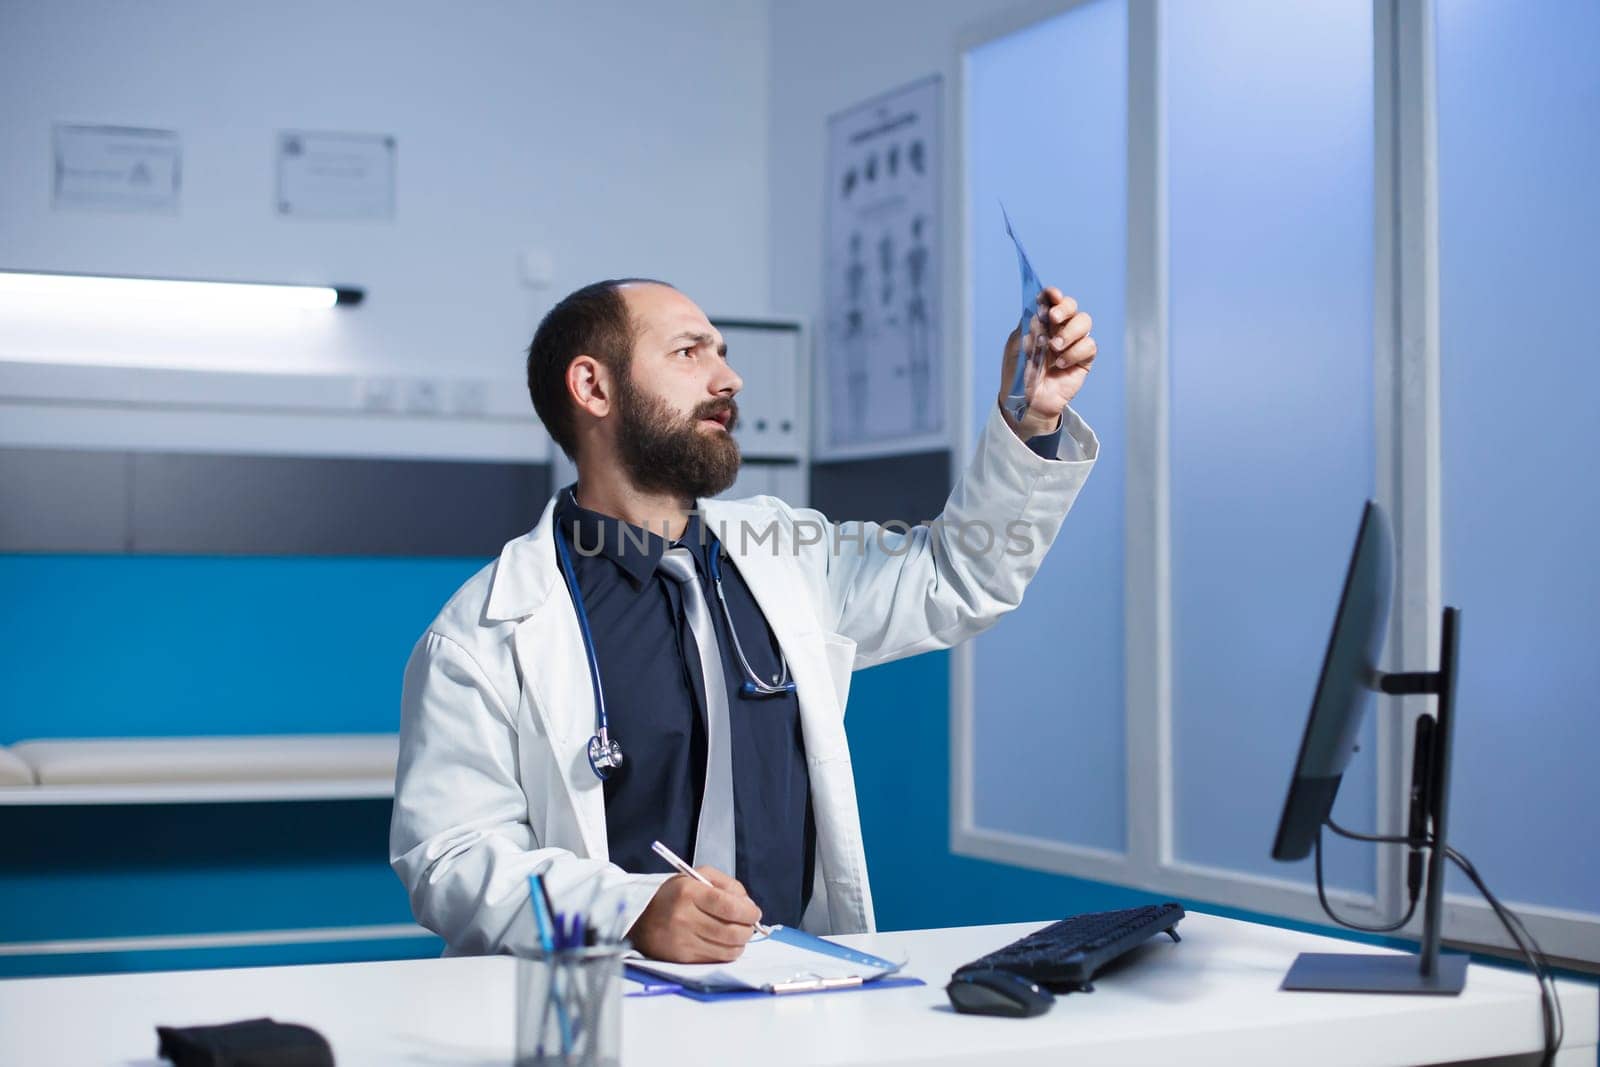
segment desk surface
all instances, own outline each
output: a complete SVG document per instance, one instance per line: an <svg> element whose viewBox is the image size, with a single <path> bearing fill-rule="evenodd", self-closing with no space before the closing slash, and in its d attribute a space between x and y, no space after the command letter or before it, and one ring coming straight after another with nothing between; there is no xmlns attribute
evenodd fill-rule
<svg viewBox="0 0 1600 1067"><path fill-rule="evenodd" d="M699 1065L759 1062L765 1067L793 1064L1295 1063L1301 1065L1412 1064L1488 1058L1537 1050L1541 1040L1535 982L1524 974L1475 965L1459 998L1283 993L1277 985L1300 951L1383 951L1366 946L1195 913L1180 926L1183 943L1154 939L1089 993L1065 995L1045 1016L1021 1021L956 1015L941 990L952 969L1038 927L1036 923L852 936L840 940L882 955L911 958L907 970L928 986L701 1004L674 996L626 999L623 1062ZM371 1065L507 1064L511 1060L514 968L509 957L475 958L0 981L0 1046L8 1063L154 1064L155 1024L198 1025L266 1015L315 1027L330 1040L340 1067ZM1600 1004L1592 985L1562 982L1567 1035L1560 1063L1594 1067Z"/></svg>

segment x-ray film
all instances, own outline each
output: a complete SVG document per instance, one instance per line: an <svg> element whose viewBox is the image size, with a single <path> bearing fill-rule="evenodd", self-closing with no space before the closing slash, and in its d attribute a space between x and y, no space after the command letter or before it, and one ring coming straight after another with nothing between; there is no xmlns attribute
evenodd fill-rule
<svg viewBox="0 0 1600 1067"><path fill-rule="evenodd" d="M1038 296L1043 287L1002 204L1007 234L1012 240L1017 256L1021 287L1019 331L1019 352L1015 370L1005 403L1008 413L1019 420L1025 416L1032 403L1039 382L1043 379L1046 360L1050 352L1045 333L1030 334L1030 322L1038 310Z"/></svg>

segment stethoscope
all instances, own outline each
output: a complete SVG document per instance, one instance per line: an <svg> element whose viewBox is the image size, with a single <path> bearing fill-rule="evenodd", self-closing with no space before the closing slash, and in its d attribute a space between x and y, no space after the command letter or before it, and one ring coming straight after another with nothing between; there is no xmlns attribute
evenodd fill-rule
<svg viewBox="0 0 1600 1067"><path fill-rule="evenodd" d="M588 743L587 754L592 770L602 781L623 764L624 756L619 742L609 736L602 684L593 640L585 607L571 560L563 525L556 522L555 539L560 565L576 611L589 669L596 707L597 730ZM722 584L720 543L713 536L709 550L710 572L728 633L745 679L739 693L746 698L760 698L795 692L797 687L790 679L786 657L779 649L780 673L773 683L765 682L750 666L736 632Z"/></svg>

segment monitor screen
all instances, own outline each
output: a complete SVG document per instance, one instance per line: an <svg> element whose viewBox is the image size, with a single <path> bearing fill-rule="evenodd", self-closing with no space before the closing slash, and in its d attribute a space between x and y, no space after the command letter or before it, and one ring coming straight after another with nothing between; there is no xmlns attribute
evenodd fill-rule
<svg viewBox="0 0 1600 1067"><path fill-rule="evenodd" d="M1364 713L1377 684L1379 656L1383 645L1393 586L1393 541L1387 516L1375 502L1368 501L1364 509L1320 675L1272 851L1273 859L1291 861L1306 858L1314 845L1319 828L1329 816L1343 774L1355 749Z"/></svg>

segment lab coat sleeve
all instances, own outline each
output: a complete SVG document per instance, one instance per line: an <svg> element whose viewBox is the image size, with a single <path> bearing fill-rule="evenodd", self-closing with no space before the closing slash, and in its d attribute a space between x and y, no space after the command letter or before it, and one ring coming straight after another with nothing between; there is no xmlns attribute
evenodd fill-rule
<svg viewBox="0 0 1600 1067"><path fill-rule="evenodd" d="M824 536L812 552L814 573L819 570L823 625L856 643L855 669L953 645L984 630L1023 601L1023 592L1050 548L1098 456L1098 442L1089 426L1072 410L1065 411L1055 459L1035 454L1007 425L997 406L992 406L973 455L935 521L906 529L904 523L847 522L834 525L816 511L799 510L795 515L822 525Z"/></svg>
<svg viewBox="0 0 1600 1067"><path fill-rule="evenodd" d="M557 912L579 911L620 934L630 928L668 875L630 875L607 861L583 858L562 847L541 847L530 826L526 796L518 778L517 720L486 674L463 646L432 630L417 643L404 675L400 748L390 840L391 865L407 889L416 921L447 941L446 955L536 951L540 944L530 906L529 874L542 874Z"/></svg>

